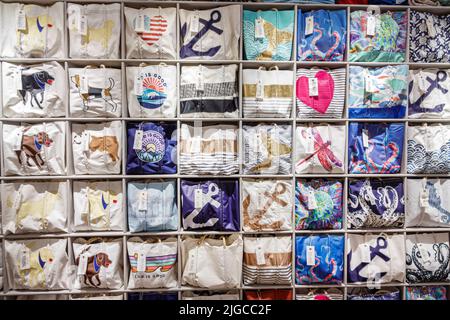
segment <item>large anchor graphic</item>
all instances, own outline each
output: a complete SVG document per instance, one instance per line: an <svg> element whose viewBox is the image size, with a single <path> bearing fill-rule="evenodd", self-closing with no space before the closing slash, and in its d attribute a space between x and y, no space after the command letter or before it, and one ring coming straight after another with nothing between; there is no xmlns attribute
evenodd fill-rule
<svg viewBox="0 0 450 320"><path fill-rule="evenodd" d="M203 205L202 208L195 208L189 215L184 218L183 223L185 229L190 228L199 228L210 227L215 225L219 219L217 218L209 218L206 222L202 223L195 223L194 218L199 215L201 211L209 202L213 207L218 208L220 207L221 203L212 197L219 194L219 188L216 183L211 183L208 187L208 191L206 194L202 192L202 201Z"/></svg>
<svg viewBox="0 0 450 320"><path fill-rule="evenodd" d="M220 35L224 32L220 29L213 25L221 20L221 14L219 10L215 10L211 12L209 21L199 17L199 23L203 24L202 28L187 44L182 46L180 52L180 57L185 58L193 56L208 56L212 57L220 50L221 46L213 47L206 51L200 51L194 50L195 44L210 30ZM187 23L184 23L181 29L181 35L183 39L186 36L187 30Z"/></svg>
<svg viewBox="0 0 450 320"><path fill-rule="evenodd" d="M436 112L442 112L445 105L445 103L437 105L433 108L424 108L420 106L423 102L435 89L439 89L443 94L448 94L448 89L442 87L439 83L445 81L447 78L447 74L445 71L439 70L436 75L436 81L427 76L426 79L430 85L426 92L417 99L416 102L410 104L411 114L419 113ZM409 84L409 92L411 92L413 87L413 80Z"/></svg>

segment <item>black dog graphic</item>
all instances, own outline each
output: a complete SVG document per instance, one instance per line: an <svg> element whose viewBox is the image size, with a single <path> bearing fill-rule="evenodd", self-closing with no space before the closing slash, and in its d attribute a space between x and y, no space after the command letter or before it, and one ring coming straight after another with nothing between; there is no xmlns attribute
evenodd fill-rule
<svg viewBox="0 0 450 320"><path fill-rule="evenodd" d="M115 86L115 82L113 78L108 78L109 82L109 86L104 88L98 87L94 87L88 86L88 93L81 93L81 78L78 74L71 77L71 80L75 85L83 102L83 108L85 111L89 109L89 103L91 99L101 98L112 107L112 112L115 112L117 108L117 103L113 99L111 92L112 88Z"/></svg>
<svg viewBox="0 0 450 320"><path fill-rule="evenodd" d="M22 82L22 90L18 90L23 100L23 103L26 104L28 100L28 96L30 96L31 104L32 107L35 107L35 103L40 109L43 109L41 105L44 98L45 84L52 85L55 79L46 71L41 71L28 75L22 74L21 80ZM37 99L39 95L39 100Z"/></svg>

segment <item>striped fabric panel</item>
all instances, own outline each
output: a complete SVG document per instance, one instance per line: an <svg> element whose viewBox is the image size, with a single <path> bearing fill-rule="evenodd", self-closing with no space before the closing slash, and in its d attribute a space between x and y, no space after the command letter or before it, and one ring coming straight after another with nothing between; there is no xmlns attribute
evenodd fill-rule
<svg viewBox="0 0 450 320"><path fill-rule="evenodd" d="M255 267L244 264L243 267L243 279L245 285L260 284L290 285L292 281L292 270L291 265L267 268L268 267Z"/></svg>
<svg viewBox="0 0 450 320"><path fill-rule="evenodd" d="M180 101L183 101L193 99L206 99L210 98L215 99L219 98L226 99L232 99L238 96L236 85L236 82L226 82L222 83L204 83L204 91L197 91L195 83L189 84L185 84L180 86Z"/></svg>
<svg viewBox="0 0 450 320"><path fill-rule="evenodd" d="M289 118L291 114L292 106L293 105L292 100L280 99L273 99L266 101L258 101L255 99L247 98L243 98L243 107L244 117L249 118L271 117L276 118Z"/></svg>
<svg viewBox="0 0 450 320"><path fill-rule="evenodd" d="M305 294L296 294L296 300L317 300L314 298L318 295L320 295L322 296L326 294L312 294L311 295ZM331 300L343 300L343 295L341 294L327 294L325 295Z"/></svg>
<svg viewBox="0 0 450 320"><path fill-rule="evenodd" d="M238 159L237 154L221 154L219 153L215 155L210 155L200 154L196 155L186 154L180 154L180 158L179 165L181 172L186 174L219 174L230 175L236 173L238 173L239 169Z"/></svg>

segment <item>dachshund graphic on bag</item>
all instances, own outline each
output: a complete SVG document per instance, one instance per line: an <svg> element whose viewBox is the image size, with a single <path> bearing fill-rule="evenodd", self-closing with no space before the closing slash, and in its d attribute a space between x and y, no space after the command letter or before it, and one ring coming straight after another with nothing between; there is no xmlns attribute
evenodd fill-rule
<svg viewBox="0 0 450 320"><path fill-rule="evenodd" d="M48 85L52 85L55 79L46 71L40 71L27 75L22 74L21 79L22 85L22 89L18 91L25 105L28 101L29 98L30 100L32 108L36 106L43 110L42 104L44 99L45 88L46 84Z"/></svg>
<svg viewBox="0 0 450 320"><path fill-rule="evenodd" d="M20 165L22 165L22 155L26 155L26 164L31 168L30 158L34 162L40 170L45 163L45 162L40 153L43 151L42 147L49 147L53 142L53 141L46 132L42 131L30 136L25 134L30 128L28 127L23 130L20 145L20 149L15 151Z"/></svg>
<svg viewBox="0 0 450 320"><path fill-rule="evenodd" d="M97 287L101 285L101 281L99 275L101 267L108 268L112 262L109 258L107 254L102 252L96 254L87 258L87 266L84 274L83 275L83 281L85 285L89 286L89 282L92 287ZM90 246L81 252L79 256L76 259L75 263L78 267L80 261L80 257L83 253L87 252L90 248ZM93 279L96 279L97 284L94 283Z"/></svg>
<svg viewBox="0 0 450 320"><path fill-rule="evenodd" d="M109 82L109 86L105 88L98 87L94 87L87 85L87 92L81 92L81 78L78 74L71 77L71 80L75 85L82 100L83 104L83 110L86 111L89 109L89 104L92 99L101 98L108 104L112 107L112 112L115 112L117 108L117 103L112 99L111 91L115 85L115 81L111 78L108 78Z"/></svg>

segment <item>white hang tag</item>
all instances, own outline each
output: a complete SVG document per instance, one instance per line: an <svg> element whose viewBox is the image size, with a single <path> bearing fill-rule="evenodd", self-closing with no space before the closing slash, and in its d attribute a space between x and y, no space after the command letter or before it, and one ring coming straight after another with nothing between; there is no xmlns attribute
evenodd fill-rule
<svg viewBox="0 0 450 320"><path fill-rule="evenodd" d="M256 133L251 134L249 138L253 141L249 141L248 155L248 159L249 163L254 164L258 162L260 152L261 142L260 136L259 132L254 132ZM249 147L253 145L253 148Z"/></svg>
<svg viewBox="0 0 450 320"><path fill-rule="evenodd" d="M317 78L313 77L315 78L308 78L309 96L314 97L314 96L318 96L318 82Z"/></svg>
<svg viewBox="0 0 450 320"><path fill-rule="evenodd" d="M429 263L430 261L430 254L429 256L428 252L424 246L423 243L419 243L418 246L421 257L423 262L425 263Z"/></svg>
<svg viewBox="0 0 450 320"><path fill-rule="evenodd" d="M139 74L135 77L134 86L134 92L136 96L141 96L143 93L143 89L142 82L143 78L141 74Z"/></svg>
<svg viewBox="0 0 450 320"><path fill-rule="evenodd" d="M22 186L17 192L15 198L14 196L14 200L12 208L16 211L20 208L21 201L22 195L21 197L21 192Z"/></svg>
<svg viewBox="0 0 450 320"><path fill-rule="evenodd" d="M264 24L264 20L261 18L257 18L255 21L255 38L258 39L265 39Z"/></svg>
<svg viewBox="0 0 450 320"><path fill-rule="evenodd" d="M365 244L362 244L361 258L361 262L364 263L370 263L371 261L371 257L370 245L367 243L363 243Z"/></svg>
<svg viewBox="0 0 450 320"><path fill-rule="evenodd" d="M367 196L369 199L371 205L374 206L376 205L376 199L373 193L373 191L371 187L372 186L368 186L367 191Z"/></svg>
<svg viewBox="0 0 450 320"><path fill-rule="evenodd" d="M24 10L22 9L20 9L17 14L16 25L18 31L26 31L27 27L26 15Z"/></svg>
<svg viewBox="0 0 450 320"><path fill-rule="evenodd" d="M142 149L143 141L143 134L144 134L143 130L136 130L134 139L133 148L135 150L140 150Z"/></svg>
<svg viewBox="0 0 450 320"><path fill-rule="evenodd" d="M374 15L370 14L367 16L366 31L366 35L369 36L375 36L376 32L376 29L377 19Z"/></svg>
<svg viewBox="0 0 450 320"><path fill-rule="evenodd" d="M371 93L373 93L375 90L376 89L373 83L373 81L371 75L367 75L365 78L365 91Z"/></svg>
<svg viewBox="0 0 450 320"><path fill-rule="evenodd" d="M428 16L426 20L426 23L428 31L428 35L431 37L435 37L437 32L436 33L436 29L434 25L433 18L430 16Z"/></svg>
<svg viewBox="0 0 450 320"><path fill-rule="evenodd" d="M257 82L256 91L256 100L260 100L258 101L264 100L264 86L261 79L260 78Z"/></svg>
<svg viewBox="0 0 450 320"><path fill-rule="evenodd" d="M22 70L20 68L16 68L14 71L13 78L14 76L14 84L17 91L23 89L22 80Z"/></svg>
<svg viewBox="0 0 450 320"><path fill-rule="evenodd" d="M314 30L314 16L308 16L307 18L306 16L305 35L306 36L313 34Z"/></svg>
<svg viewBox="0 0 450 320"><path fill-rule="evenodd" d="M405 0L396 0L396 4L398 5L402 4Z"/></svg>
<svg viewBox="0 0 450 320"><path fill-rule="evenodd" d="M19 151L23 148L22 147L23 131L22 130L18 130L16 133L15 142L14 141L13 151Z"/></svg>
<svg viewBox="0 0 450 320"><path fill-rule="evenodd" d="M85 14L81 14L81 12L78 17L78 30L81 35L86 36L88 32L87 29L87 17Z"/></svg>
<svg viewBox="0 0 450 320"><path fill-rule="evenodd" d="M367 129L363 129L362 132L362 138L363 146L364 148L368 148L369 146L369 142L368 131Z"/></svg>
<svg viewBox="0 0 450 320"><path fill-rule="evenodd" d="M138 256L137 261L137 272L145 272L146 270L146 256L144 252L138 252L137 255Z"/></svg>
<svg viewBox="0 0 450 320"><path fill-rule="evenodd" d="M312 210L317 209L317 202L315 196L315 194L313 190L310 190L308 194L308 210Z"/></svg>
<svg viewBox="0 0 450 320"><path fill-rule="evenodd" d="M203 193L202 189L195 189L194 199L194 203L195 209L199 209L203 208Z"/></svg>
<svg viewBox="0 0 450 320"><path fill-rule="evenodd" d="M82 133L83 149L84 152L88 152L89 150L90 139L90 135L89 131L85 131Z"/></svg>
<svg viewBox="0 0 450 320"><path fill-rule="evenodd" d="M311 266L315 265L315 247L313 246L307 246L306 249L306 260L307 266Z"/></svg>
<svg viewBox="0 0 450 320"><path fill-rule="evenodd" d="M427 86L425 76L423 74L419 74L418 79L418 83L419 89L423 92L425 92L427 90Z"/></svg>
<svg viewBox="0 0 450 320"><path fill-rule="evenodd" d="M420 203L420 207L423 208L428 208L429 206L429 190L427 189L422 189L419 199Z"/></svg>
<svg viewBox="0 0 450 320"><path fill-rule="evenodd" d="M21 249L20 254L20 270L29 270L30 268L30 250L27 248L25 247Z"/></svg>
<svg viewBox="0 0 450 320"><path fill-rule="evenodd" d="M197 74L197 78L196 89L198 91L204 91L204 84L203 77L201 69L201 67L200 66Z"/></svg>
<svg viewBox="0 0 450 320"><path fill-rule="evenodd" d="M88 255L85 253L81 254L80 253L79 260L77 271L77 275L80 276L85 275L87 270L88 259Z"/></svg>
<svg viewBox="0 0 450 320"><path fill-rule="evenodd" d="M194 15L192 15L190 23L190 32L193 33L198 33L199 31L199 18L200 20L199 13L197 12L195 12Z"/></svg>
<svg viewBox="0 0 450 320"><path fill-rule="evenodd" d="M135 25L135 32L143 32L145 31L144 20L144 16L143 14L139 14L136 16Z"/></svg>
<svg viewBox="0 0 450 320"><path fill-rule="evenodd" d="M85 75L80 75L80 93L83 94L87 94L89 90L88 89L88 77Z"/></svg>
<svg viewBox="0 0 450 320"><path fill-rule="evenodd" d="M89 202L87 193L86 195L85 193L82 199L81 210L81 214L87 216L89 214L90 210Z"/></svg>
<svg viewBox="0 0 450 320"><path fill-rule="evenodd" d="M147 199L148 193L147 195L147 190L143 190L139 192L138 210L139 211L147 211L148 202Z"/></svg>
<svg viewBox="0 0 450 320"><path fill-rule="evenodd" d="M264 265L266 264L264 252L263 248L261 244L257 244L256 251L255 250L256 256L256 261L257 265Z"/></svg>
<svg viewBox="0 0 450 320"><path fill-rule="evenodd" d="M194 248L195 249L191 249L191 250L189 253L189 270L188 268L190 276L195 276L197 272L196 267L196 251L198 251Z"/></svg>
<svg viewBox="0 0 450 320"><path fill-rule="evenodd" d="M314 142L313 137L312 128L309 127L305 130L307 130L307 135L305 139L305 153L310 154L314 153Z"/></svg>

